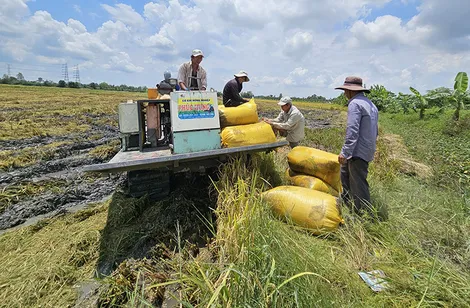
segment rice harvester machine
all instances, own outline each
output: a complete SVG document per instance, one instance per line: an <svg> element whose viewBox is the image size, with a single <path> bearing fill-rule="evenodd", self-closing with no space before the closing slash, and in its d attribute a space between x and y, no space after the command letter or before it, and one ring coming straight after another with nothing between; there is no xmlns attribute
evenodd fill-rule
<svg viewBox="0 0 470 308"><path fill-rule="evenodd" d="M127 172L127 193L134 197L139 197L147 194L156 200L169 194L171 174L181 172L194 172L205 173L208 169L216 168L231 156L255 152L268 151L288 144L286 140L271 143L229 148L222 148L220 134L221 130L219 117L217 93L213 91L175 91L176 78L170 81L171 87L160 87L148 90L148 99L138 100L130 100L119 105L119 134L121 142L121 150L107 163L85 166L83 171L107 173Z"/></svg>

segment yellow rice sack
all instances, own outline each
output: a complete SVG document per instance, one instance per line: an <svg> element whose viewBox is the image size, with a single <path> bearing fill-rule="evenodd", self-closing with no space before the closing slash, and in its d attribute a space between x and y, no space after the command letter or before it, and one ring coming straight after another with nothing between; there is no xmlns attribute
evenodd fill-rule
<svg viewBox="0 0 470 308"><path fill-rule="evenodd" d="M230 126L222 129L221 135L222 145L224 147L233 147L246 146L267 143L271 143L276 142L276 138L272 129L270 125L264 122L258 122L260 123L246 125Z"/></svg>
<svg viewBox="0 0 470 308"><path fill-rule="evenodd" d="M222 105L218 107L219 109L219 115L221 127L233 126L238 125L253 124L258 122L257 106L253 98L250 101L239 106L235 107L226 107Z"/></svg>
<svg viewBox="0 0 470 308"><path fill-rule="evenodd" d="M336 198L326 193L302 187L290 186L280 186L262 193L262 199L270 204L275 215L281 219L290 221L299 226L310 229L315 234L320 234L326 232L333 231L337 229L340 223L344 223L339 211Z"/></svg>
<svg viewBox="0 0 470 308"><path fill-rule="evenodd" d="M320 179L312 176L294 172L290 169L287 169L286 174L287 179L289 180L292 185L296 186L303 187L319 191L331 194L333 196L338 197L339 193L331 186Z"/></svg>
<svg viewBox="0 0 470 308"><path fill-rule="evenodd" d="M340 165L338 161L338 155L313 148L301 146L297 146L288 153L288 163L290 168L294 171L314 176L321 179L338 191L341 192L340 169Z"/></svg>

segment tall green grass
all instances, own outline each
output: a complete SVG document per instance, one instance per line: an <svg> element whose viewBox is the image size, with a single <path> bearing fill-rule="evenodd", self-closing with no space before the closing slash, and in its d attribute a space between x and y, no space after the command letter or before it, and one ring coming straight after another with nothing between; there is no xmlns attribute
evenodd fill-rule
<svg viewBox="0 0 470 308"><path fill-rule="evenodd" d="M269 187L270 176L260 172L260 165L270 164L276 169L273 157L262 156L254 158L250 167L242 161L236 161L224 168L220 181L216 185L219 193L216 245L218 259L213 262L202 263L196 259L185 264L185 271L181 272L185 292L184 301L188 306L203 307L209 305L224 307L328 307L333 306L366 307L404 307L424 305L451 306L469 306L470 288L468 270L468 244L465 239L469 234L470 219L464 214L462 200L450 192L436 190L419 183L415 179L398 177L388 183L373 182L373 200L387 204L390 209L390 221L378 224L372 223L350 222L336 233L323 237L316 237L274 219L267 205L260 202L259 193ZM357 271L379 269L385 270L390 286L389 290L375 295L359 278Z"/></svg>

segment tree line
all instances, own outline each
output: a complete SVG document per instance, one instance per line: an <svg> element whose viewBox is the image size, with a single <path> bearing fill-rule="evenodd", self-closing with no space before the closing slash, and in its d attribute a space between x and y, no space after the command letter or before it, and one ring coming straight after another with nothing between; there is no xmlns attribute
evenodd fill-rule
<svg viewBox="0 0 470 308"><path fill-rule="evenodd" d="M50 80L46 80L40 77L37 80L33 81L26 80L21 72L14 77L4 74L0 80L0 84L20 85L31 86L44 86L49 87L72 88L84 88L100 90L122 91L137 92L146 92L148 87L142 86L138 86L138 87L126 85L125 84L117 85L109 84L105 82L98 83L92 82L88 84L80 83L71 81L67 82L63 80L56 82Z"/></svg>
<svg viewBox="0 0 470 308"><path fill-rule="evenodd" d="M419 118L424 119L427 109L436 108L441 112L446 109L450 108L454 109L454 113L453 117L456 121L460 119L460 110L470 107L470 92L468 88L469 79L466 72L459 72L454 79L454 88L440 87L429 90L425 93L421 93L417 89L410 87L411 94L405 94L401 92L396 94L388 90L382 85L373 85L370 90L366 95L377 107L381 111L391 113L407 113L414 112L419 113ZM343 93L332 101L334 103L342 105L347 105L348 100Z"/></svg>

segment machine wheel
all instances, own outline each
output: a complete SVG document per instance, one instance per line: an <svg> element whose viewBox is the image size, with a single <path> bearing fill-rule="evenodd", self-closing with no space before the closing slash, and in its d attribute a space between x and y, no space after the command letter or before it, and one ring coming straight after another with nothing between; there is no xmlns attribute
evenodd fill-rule
<svg viewBox="0 0 470 308"><path fill-rule="evenodd" d="M170 189L170 175L169 171L165 171L157 169L153 169L149 170L128 171L127 192L129 196L136 198L141 197L147 194L150 199L155 200L159 200L164 198L169 195Z"/></svg>

